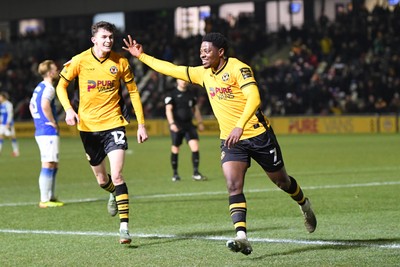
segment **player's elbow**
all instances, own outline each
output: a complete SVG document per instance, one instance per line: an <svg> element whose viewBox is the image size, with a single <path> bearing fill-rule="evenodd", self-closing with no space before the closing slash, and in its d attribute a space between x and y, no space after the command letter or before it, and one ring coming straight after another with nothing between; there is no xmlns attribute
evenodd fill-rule
<svg viewBox="0 0 400 267"><path fill-rule="evenodd" d="M247 99L249 100L247 101L250 101L253 107L254 106L256 108L260 107L261 103L261 99L260 99L259 95L253 95Z"/></svg>

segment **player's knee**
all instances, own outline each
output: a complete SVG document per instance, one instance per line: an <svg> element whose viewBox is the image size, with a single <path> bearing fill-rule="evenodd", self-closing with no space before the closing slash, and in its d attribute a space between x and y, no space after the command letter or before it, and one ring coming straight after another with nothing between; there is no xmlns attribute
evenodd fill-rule
<svg viewBox="0 0 400 267"><path fill-rule="evenodd" d="M99 185L102 186L108 183L109 179L107 174L100 173L96 173L96 175L95 173L96 179Z"/></svg>
<svg viewBox="0 0 400 267"><path fill-rule="evenodd" d="M122 174L118 174L120 175L117 175L113 177L112 176L112 180L114 184L115 185L119 185L124 183L125 182L123 177Z"/></svg>
<svg viewBox="0 0 400 267"><path fill-rule="evenodd" d="M287 178L284 176L279 176L281 177L277 177L271 180L280 188L280 189L285 190L285 191L289 189L291 184L290 180L287 176Z"/></svg>
<svg viewBox="0 0 400 267"><path fill-rule="evenodd" d="M227 189L230 195L238 194L242 193L243 189L243 182L227 178L227 185L226 183Z"/></svg>

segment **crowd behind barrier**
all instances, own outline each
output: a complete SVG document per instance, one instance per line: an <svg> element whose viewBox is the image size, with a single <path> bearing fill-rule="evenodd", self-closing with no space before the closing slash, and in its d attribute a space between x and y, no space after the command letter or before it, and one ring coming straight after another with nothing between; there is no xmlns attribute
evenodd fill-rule
<svg viewBox="0 0 400 267"><path fill-rule="evenodd" d="M387 114L400 112L400 34L400 8L398 4L391 12L387 7L376 6L371 12L366 9L339 13L334 21L330 21L326 16L322 16L312 25L287 29L283 27L276 33L265 33L252 17L242 16L233 24L222 19L210 18L206 20L205 32L218 31L226 35L231 42L230 56L239 58L253 67L263 101L262 108L268 116L293 115ZM84 31L73 30L59 35L33 34L14 38L9 42L0 39L0 90L9 92L15 108L15 121L25 121L31 119L28 106L33 89L40 79L36 74L38 63L45 59L53 59L60 67L74 55L90 47L90 36ZM200 65L199 55L200 35L183 38L168 35L169 31L165 29L166 25L163 21L156 21L140 29L129 29L116 38L114 47L118 50L122 45L122 39L127 34L131 34L146 46L146 52L157 57L187 65ZM130 58L142 99L146 118L164 118L164 98L168 90L173 89L175 81L149 69L138 61ZM280 47L290 46L290 53L285 57L272 61L266 51L273 46ZM202 114L211 115L212 113L204 90L197 90Z"/></svg>

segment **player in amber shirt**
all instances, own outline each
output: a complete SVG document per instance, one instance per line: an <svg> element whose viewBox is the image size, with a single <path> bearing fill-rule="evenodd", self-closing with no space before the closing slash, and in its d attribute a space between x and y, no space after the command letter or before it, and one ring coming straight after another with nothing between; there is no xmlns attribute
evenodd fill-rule
<svg viewBox="0 0 400 267"><path fill-rule="evenodd" d="M227 241L226 245L231 251L238 252L248 255L253 251L247 237L246 216L247 210L246 200L243 191L245 174L250 165L251 159L255 160L264 170L269 178L280 188L290 195L292 199L298 203L303 214L306 228L310 233L315 231L317 222L309 200L304 195L297 181L286 172L280 147L271 126L259 108L261 102L257 84L250 67L236 58L228 58L225 54L228 49L228 43L225 37L219 33L208 33L203 37L200 49L200 57L202 61L202 66L191 67L187 66L178 66L166 61L160 60L143 53L143 47L129 36L124 41L125 45L124 49L158 72L202 86L207 92L212 108L220 127L221 149L221 162L228 189L230 214L236 231L236 238Z"/></svg>
<svg viewBox="0 0 400 267"><path fill-rule="evenodd" d="M111 50L114 42L115 25L102 21L92 25L92 37L93 47L73 57L64 67L60 74L60 80L56 89L58 97L66 113L66 124L71 125L77 125L87 157L98 183L102 188L110 193L110 198L108 204L108 211L113 217L119 212L120 224L120 244L127 244L132 243L128 228L129 216L129 204L128 189L122 174L125 156L125 151L128 147L125 127L128 123L128 119L124 115L124 111L121 87L121 79L125 84L130 96L138 123L137 140L140 144L148 139L140 96L130 67L127 59ZM77 78L79 82L79 107L77 113L72 107L67 92L67 88L70 82ZM110 176L107 172L105 158L109 158Z"/></svg>

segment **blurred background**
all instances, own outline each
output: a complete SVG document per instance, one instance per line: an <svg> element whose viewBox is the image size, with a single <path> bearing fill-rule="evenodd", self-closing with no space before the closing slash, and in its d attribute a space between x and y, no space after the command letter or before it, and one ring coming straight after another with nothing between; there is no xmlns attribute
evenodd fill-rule
<svg viewBox="0 0 400 267"><path fill-rule="evenodd" d="M32 91L41 78L37 76L37 64L46 59L55 60L60 67L74 55L92 46L90 39L90 26L101 19L114 23L120 29L115 41L114 49L122 54L122 38L129 34L143 44L146 52L157 57L184 65L200 65L199 48L202 36L207 32L218 31L227 36L231 43L229 55L241 59L253 68L263 101L262 108L268 116L288 116L394 114L398 120L400 105L400 8L399 0L341 0L251 1L247 2L223 0L159 1L155 0L137 1L74 0L63 2L46 0L34 1L21 0L2 2L0 10L0 91L8 91L14 104L16 121L31 121L28 106ZM175 81L151 70L132 58L128 57L134 70L135 78L140 90L146 118L164 118L164 96L175 85ZM203 90L197 90L202 114L212 116L207 97ZM60 106L60 118L64 114Z"/></svg>

